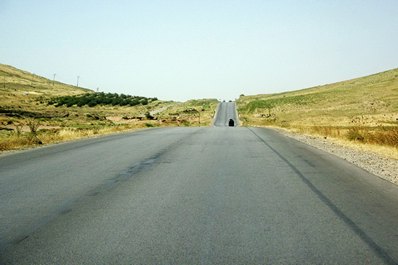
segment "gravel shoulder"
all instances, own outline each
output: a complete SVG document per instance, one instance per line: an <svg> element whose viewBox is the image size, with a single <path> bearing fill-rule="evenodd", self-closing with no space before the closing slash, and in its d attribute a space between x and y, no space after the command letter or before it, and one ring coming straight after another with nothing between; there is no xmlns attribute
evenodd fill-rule
<svg viewBox="0 0 398 265"><path fill-rule="evenodd" d="M379 177L398 185L398 160L382 156L369 151L361 150L352 147L346 146L332 139L309 135L300 134L277 128L272 128L286 136L290 137L324 151L328 152L346 160L355 165L362 168Z"/></svg>

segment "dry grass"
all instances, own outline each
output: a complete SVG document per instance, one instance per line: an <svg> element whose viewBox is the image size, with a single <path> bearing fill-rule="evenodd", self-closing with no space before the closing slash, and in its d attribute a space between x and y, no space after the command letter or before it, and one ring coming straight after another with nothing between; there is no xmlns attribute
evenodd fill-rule
<svg viewBox="0 0 398 265"><path fill-rule="evenodd" d="M18 96L28 95L45 96L50 94L53 95L75 95L94 91L87 89L74 86L51 80L45 78L13 67L8 65L0 64L0 88L3 93L6 92L3 96L10 96L10 94Z"/></svg>
<svg viewBox="0 0 398 265"><path fill-rule="evenodd" d="M93 137L101 135L105 135L120 132L133 131L141 129L147 127L143 125L141 126L118 125L120 126L105 127L101 127L94 129L80 129L68 128L58 129L44 130L40 130L34 136L29 132L18 134L15 132L11 132L7 135L1 134L0 137L0 151L14 150L23 149L35 146L57 143L79 139Z"/></svg>
<svg viewBox="0 0 398 265"><path fill-rule="evenodd" d="M239 114L243 125L252 126L276 126L299 132L333 138L359 145L367 145L373 148L379 146L398 151L398 69L388 71L369 76L327 85L289 92L276 94L249 96L241 96L238 101Z"/></svg>
<svg viewBox="0 0 398 265"><path fill-rule="evenodd" d="M0 64L0 151L31 147L42 144L46 144L71 140L122 131L133 130L143 128L165 126L210 126L218 101L212 99L194 100L182 103L178 102L154 101L147 105L127 106L101 106L91 107L85 106L79 107L75 105L70 107L62 106L56 107L47 103L54 97L87 93L93 93L93 91L50 80L9 66Z"/></svg>
<svg viewBox="0 0 398 265"><path fill-rule="evenodd" d="M166 105L161 112L157 113L158 119L164 121L170 125L174 124L176 126L210 126L214 116L216 108L219 102L215 99L201 99L199 100L192 100L185 102L181 103L173 102L170 105Z"/></svg>
<svg viewBox="0 0 398 265"><path fill-rule="evenodd" d="M377 128L342 127L324 126L296 126L285 129L289 131L305 135L315 136L331 140L340 144L346 146L362 151L369 151L390 158L398 159L398 148L397 143L398 129L397 127Z"/></svg>

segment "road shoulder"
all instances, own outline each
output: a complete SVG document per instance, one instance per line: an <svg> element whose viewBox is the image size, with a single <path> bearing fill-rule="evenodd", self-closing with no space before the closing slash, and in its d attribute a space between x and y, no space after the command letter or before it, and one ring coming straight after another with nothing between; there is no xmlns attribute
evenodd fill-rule
<svg viewBox="0 0 398 265"><path fill-rule="evenodd" d="M329 138L305 135L291 132L280 128L270 128L284 135L304 143L337 156L379 177L397 185L398 185L398 160L382 156L368 151L346 146L343 145Z"/></svg>

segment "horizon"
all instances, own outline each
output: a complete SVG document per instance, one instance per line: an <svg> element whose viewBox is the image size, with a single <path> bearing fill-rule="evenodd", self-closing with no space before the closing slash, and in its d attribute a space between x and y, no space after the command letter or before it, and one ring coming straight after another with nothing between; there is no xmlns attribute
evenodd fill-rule
<svg viewBox="0 0 398 265"><path fill-rule="evenodd" d="M126 1L108 2L87 1L83 3L76 1L60 2L44 1L28 1L1 1L0 6L1 29L4 37L0 45L0 62L47 78L64 83L74 85L79 81L79 86L108 93L121 93L177 101L205 98L215 98L221 100L234 100L242 94L250 95L279 93L313 87L352 79L398 68L398 55L395 51L398 44L398 2L386 0L381 3L374 1L325 1L321 3L288 1L217 1L203 1L199 3L182 1L172 1L165 3L161 1Z"/></svg>
<svg viewBox="0 0 398 265"><path fill-rule="evenodd" d="M246 96L269 95L276 94L293 92L308 89L324 86L331 85L342 82L363 78L374 75L380 74L398 69L398 67L396 68L389 69L376 73L372 73L368 75L355 77L349 79L341 80L330 83L315 85L310 87L306 87L298 88L290 90L280 91L272 93L247 94L242 93L234 99L216 98L215 97L211 98L190 98L182 101L178 100L170 99L164 99L156 97L156 96L151 98L158 98L158 100L164 101L183 102L191 100L214 99L221 101L226 101L230 100L234 101L240 97L241 95ZM94 89L88 87L78 86L75 84L65 83L57 80L55 81L66 85L73 86L80 89L86 89L95 92L111 93L124 94L132 96L144 96L142 95L125 93L121 92L109 91L98 91ZM52 81L51 79L37 74L25 69L21 69L11 65L5 64L0 62L0 64L14 68L18 70L24 71L30 74L45 78L50 81Z"/></svg>

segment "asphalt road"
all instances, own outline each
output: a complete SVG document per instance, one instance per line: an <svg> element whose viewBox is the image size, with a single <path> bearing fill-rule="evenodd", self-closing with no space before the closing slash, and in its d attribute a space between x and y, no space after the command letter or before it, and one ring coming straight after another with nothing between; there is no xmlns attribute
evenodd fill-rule
<svg viewBox="0 0 398 265"><path fill-rule="evenodd" d="M239 125L239 121L237 115L235 102L223 102L219 104L214 122L214 126L220 127L229 126L229 121L231 118L234 122L234 127L235 127Z"/></svg>
<svg viewBox="0 0 398 265"><path fill-rule="evenodd" d="M117 135L42 148L35 150L0 156L0 264L398 264L398 187L380 179L338 158L267 129L235 127L212 127L208 128L178 128L156 129Z"/></svg>

